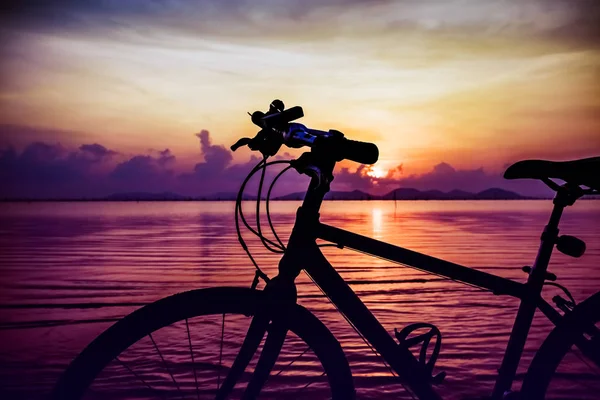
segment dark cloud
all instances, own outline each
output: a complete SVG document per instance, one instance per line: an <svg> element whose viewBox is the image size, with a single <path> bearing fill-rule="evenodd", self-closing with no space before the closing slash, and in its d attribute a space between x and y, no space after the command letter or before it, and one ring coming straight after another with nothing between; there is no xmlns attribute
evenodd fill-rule
<svg viewBox="0 0 600 400"><path fill-rule="evenodd" d="M107 158L109 158L119 153L115 152L117 151L110 150L99 144L96 143L87 145L85 144L80 146L79 149L83 153L91 155L95 161L101 161Z"/></svg>
<svg viewBox="0 0 600 400"><path fill-rule="evenodd" d="M332 188L338 188L344 190L351 190L355 189L365 191L371 190L375 185L375 180L371 177L367 175L367 168L365 165L361 165L354 171L352 171L348 168L342 168L334 174L334 180L332 184Z"/></svg>
<svg viewBox="0 0 600 400"><path fill-rule="evenodd" d="M490 188L502 188L515 191L521 194L533 196L547 196L552 192L541 182L529 180L513 181L508 181L503 178L503 171L491 172L486 171L482 168L459 170L446 163L443 162L436 165L430 172L420 175L413 175L402 178L398 181L399 185L403 187L411 187L423 190L430 190L435 189L443 191L450 191L455 189L473 192L478 192Z"/></svg>
<svg viewBox="0 0 600 400"><path fill-rule="evenodd" d="M0 14L0 24L15 29L60 32L87 32L118 36L126 33L147 41L158 32L173 32L191 36L214 36L231 40L246 40L254 38L277 41L326 39L369 34L400 34L424 32L452 36L462 35L466 37L514 34L521 37L536 37L565 42L570 44L597 47L600 36L600 7L597 0L566 1L562 0L516 0L500 2L493 0L472 0L468 1L434 0L411 2L345 0L292 0L277 2L269 0L221 0L199 1L169 0L92 1L78 0L10 0Z"/></svg>
<svg viewBox="0 0 600 400"><path fill-rule="evenodd" d="M149 180L152 181L159 178L173 175L172 171L165 168L169 161L175 158L168 152L165 156L161 155L158 158L150 155L137 155L124 162L119 163L111 173L110 177L114 179L134 182L139 184L141 182Z"/></svg>
<svg viewBox="0 0 600 400"><path fill-rule="evenodd" d="M233 158L231 152L222 145L212 145L209 132L207 130L203 130L199 133L195 134L199 139L201 152L204 158L204 162L196 164L194 169L196 174L200 175L212 173L218 175L222 173L231 162Z"/></svg>
<svg viewBox="0 0 600 400"><path fill-rule="evenodd" d="M243 181L254 166L261 160L254 153L246 163L234 163L231 151L221 145L212 145L209 131L203 130L195 135L199 140L201 153L204 161L195 164L192 172L181 174L178 178L180 184L188 190L192 190L195 195L207 195L217 193L236 193L240 187ZM277 188L273 193L278 195L300 190L306 187L307 177L300 177L297 173L291 172L278 182ZM259 173L247 185L247 193L256 194L258 189ZM270 182L282 167L270 167L265 176L266 182ZM291 155L286 152L274 159L292 159ZM265 194L269 187L264 187Z"/></svg>
<svg viewBox="0 0 600 400"><path fill-rule="evenodd" d="M600 44L600 3L596 0L582 0L578 1L562 2L562 4L567 6L570 14L570 18L565 23L548 30L545 34L547 38L567 42L573 45L583 44L592 47L598 47Z"/></svg>
<svg viewBox="0 0 600 400"><path fill-rule="evenodd" d="M259 162L260 158L254 154L246 163L233 163L232 153L223 146L212 144L209 131L204 130L196 135L200 142L200 157L204 159L187 172L177 172L176 158L169 149L134 155L128 157L114 150L108 149L100 144L85 144L74 150L69 150L61 145L38 142L31 143L20 153L10 147L0 151L0 191L3 197L54 198L61 197L101 197L117 192L143 191L152 192L173 191L184 195L199 196L221 193L235 193L251 169ZM500 171L490 172L482 168L468 169L457 169L443 162L436 165L426 174L403 176L403 166L399 165L380 177L373 177L370 166L360 165L355 168L341 168L335 172L335 178L332 184L332 190L352 190L357 189L377 194L383 194L399 187L427 190L435 189L445 191L456 189L475 192L494 187L509 189L527 195L546 195L550 193L542 183L529 181L505 181ZM309 178L292 171L279 181L274 196L306 190ZM265 182L270 182L283 166L279 166L268 170ZM259 173L248 186L248 193L256 194ZM283 154L279 159L291 158L290 154ZM263 194L269 188L265 185Z"/></svg>
<svg viewBox="0 0 600 400"><path fill-rule="evenodd" d="M101 146L85 145L74 151L70 151L59 144L51 144L40 142L30 143L19 155L14 148L9 148L0 153L0 179L3 196L16 197L45 197L72 196L78 193L89 193L91 183L98 174L96 169L103 161L107 161L112 155L116 153Z"/></svg>
<svg viewBox="0 0 600 400"><path fill-rule="evenodd" d="M446 162L441 162L433 167L431 171L421 174L415 174L407 176L402 176L402 165L388 172L386 176L379 178L372 177L368 174L369 168L362 165L352 172L346 168L341 169L336 175L333 187L338 190L349 190L356 189L375 192L383 194L399 187L423 190L439 190L447 192L457 189L476 193L491 188L502 188L515 191L521 194L532 196L547 196L552 192L542 183L530 180L514 181L508 181L503 178L503 171L493 172L486 171L482 168L468 169L456 169Z"/></svg>
<svg viewBox="0 0 600 400"><path fill-rule="evenodd" d="M447 163L442 162L434 166L431 172L420 175L412 175L401 179L400 182L404 187L413 187L417 189L436 189L444 191L448 191L456 189L471 191L480 191L500 183L501 178L500 174L489 174L485 172L483 168L479 168L470 170L457 170Z"/></svg>
<svg viewBox="0 0 600 400"><path fill-rule="evenodd" d="M195 135L200 139L200 158L204 159L186 172L177 172L177 159L170 149L150 150L145 154L136 154L128 156L97 143L85 144L74 150L70 150L59 144L51 144L43 142L35 142L28 145L20 153L14 147L7 147L0 151L0 196L11 198L63 198L102 197L117 192L145 191L150 192L173 191L184 195L199 196L222 192L235 193L251 169L259 162L260 158L253 154L247 162L234 164L231 152L223 146L212 144L209 132L204 130ZM298 174L289 174L286 179L281 181L275 194L282 194L303 189L300 183L306 183L306 178L298 177ZM258 179L253 179L249 185L248 190L255 193ZM267 179L272 179L277 172L277 168L268 171Z"/></svg>
<svg viewBox="0 0 600 400"><path fill-rule="evenodd" d="M89 132L65 130L63 129L53 129L42 127L36 127L8 124L0 124L0 147L5 147L13 145L20 149L25 147L34 142L46 142L50 140L53 142L72 142L73 138L75 137L84 142L90 142L94 140L93 135ZM5 77L0 76L0 80ZM84 145L87 146L95 146L93 145ZM0 62L0 69L2 68Z"/></svg>

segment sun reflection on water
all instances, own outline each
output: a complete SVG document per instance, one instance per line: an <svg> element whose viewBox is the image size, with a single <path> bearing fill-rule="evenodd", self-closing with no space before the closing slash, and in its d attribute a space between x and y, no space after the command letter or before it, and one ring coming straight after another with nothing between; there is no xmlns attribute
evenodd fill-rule
<svg viewBox="0 0 600 400"><path fill-rule="evenodd" d="M376 238L380 238L383 230L383 211L381 208L375 207L372 211L372 224L373 234Z"/></svg>

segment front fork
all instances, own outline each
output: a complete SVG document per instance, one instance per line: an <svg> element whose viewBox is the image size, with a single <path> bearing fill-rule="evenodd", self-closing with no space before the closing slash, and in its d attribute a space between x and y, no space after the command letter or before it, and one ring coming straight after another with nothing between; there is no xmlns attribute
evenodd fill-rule
<svg viewBox="0 0 600 400"><path fill-rule="evenodd" d="M257 313L253 317L242 345L229 371L217 393L216 399L226 399L231 392L254 356L266 332L267 337L253 374L247 386L242 399L254 399L258 397L271 372L280 352L287 334L287 326L285 309L296 303L296 292L294 282L284 282L276 276L267 285L265 289L265 301L259 305Z"/></svg>
<svg viewBox="0 0 600 400"><path fill-rule="evenodd" d="M257 312L253 318L243 343L223 383L217 392L216 399L226 399L233 389L254 356L265 334L267 335L255 369L242 398L244 400L257 398L270 375L283 346L287 333L286 309L297 303L297 290L294 281L302 269L293 261L301 259L293 251L286 251L279 263L279 275L269 281L264 290L264 303L259 304ZM290 238L288 249L300 248L294 245L300 238L296 231Z"/></svg>

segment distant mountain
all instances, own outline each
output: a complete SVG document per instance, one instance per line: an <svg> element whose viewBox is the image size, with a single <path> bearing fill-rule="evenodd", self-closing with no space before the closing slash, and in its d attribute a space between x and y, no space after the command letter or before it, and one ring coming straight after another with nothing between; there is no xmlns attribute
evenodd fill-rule
<svg viewBox="0 0 600 400"><path fill-rule="evenodd" d="M421 191L413 188L399 188L382 196L374 195L359 190L347 191L331 191L326 194L325 200L443 200L514 200L527 198L517 193L499 188L491 188L478 193L474 193L458 190L447 192L436 190ZM208 195L194 197L186 196L171 192L152 193L146 192L127 192L113 194L101 200L116 201L180 201L189 200L212 201L232 201L237 199L237 193L231 192L221 192ZM272 200L303 200L305 192L295 192L286 195L273 198ZM244 200L257 200L256 195L244 195Z"/></svg>
<svg viewBox="0 0 600 400"><path fill-rule="evenodd" d="M478 193L477 193L474 198L484 200L510 200L523 199L526 198L514 192L498 188L491 188Z"/></svg>
<svg viewBox="0 0 600 400"><path fill-rule="evenodd" d="M189 201L193 200L206 201L232 201L237 199L237 193L229 192L221 192L208 195L192 197L193 196L185 196L171 192L151 193L153 192L125 192L123 193L118 193L112 194L101 200L114 201ZM243 197L244 200L256 200L257 196L245 194Z"/></svg>
<svg viewBox="0 0 600 400"><path fill-rule="evenodd" d="M196 197L199 200L213 200L222 201L237 200L237 192L219 192L213 194L201 196ZM244 194L243 197L244 200L256 200L258 197L254 195Z"/></svg>
<svg viewBox="0 0 600 400"><path fill-rule="evenodd" d="M420 191L416 189L412 188L398 188L381 197L385 200L416 200L425 199L426 196Z"/></svg>
<svg viewBox="0 0 600 400"><path fill-rule="evenodd" d="M156 193L140 192L127 192L125 193L116 193L108 196L104 200L115 201L171 201L192 200L192 198L180 195L175 193L169 192Z"/></svg>
<svg viewBox="0 0 600 400"><path fill-rule="evenodd" d="M453 190L449 192L444 192L437 190L421 191L411 188L399 188L383 196L383 199L390 200L476 200L506 200L523 199L527 198L514 192L497 188L491 188L478 193L474 193L458 190Z"/></svg>
<svg viewBox="0 0 600 400"><path fill-rule="evenodd" d="M358 190L354 190L352 191L331 191L326 194L325 199L328 200L373 200L380 199L381 196L372 195L368 193Z"/></svg>
<svg viewBox="0 0 600 400"><path fill-rule="evenodd" d="M380 199L382 196L377 196L358 190L352 191L332 191L328 192L325 196L325 200L371 200ZM286 195L277 197L272 200L303 200L306 192L295 192Z"/></svg>
<svg viewBox="0 0 600 400"><path fill-rule="evenodd" d="M468 199L472 198L473 194L465 191L456 189L446 193L447 198L454 199Z"/></svg>

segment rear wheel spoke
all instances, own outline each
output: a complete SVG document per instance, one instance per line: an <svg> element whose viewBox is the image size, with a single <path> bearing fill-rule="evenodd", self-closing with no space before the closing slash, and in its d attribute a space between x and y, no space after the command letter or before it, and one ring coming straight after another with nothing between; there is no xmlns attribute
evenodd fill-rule
<svg viewBox="0 0 600 400"><path fill-rule="evenodd" d="M586 359L581 353L581 352L574 350L573 347L570 350L571 353L584 364L585 364L588 370L599 379L600 379L600 377L599 372L597 366L596 368L591 364L590 360ZM588 390L593 391L595 391L599 388L594 388L583 379L580 380L580 381L582 385L588 388Z"/></svg>

